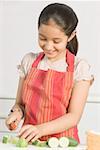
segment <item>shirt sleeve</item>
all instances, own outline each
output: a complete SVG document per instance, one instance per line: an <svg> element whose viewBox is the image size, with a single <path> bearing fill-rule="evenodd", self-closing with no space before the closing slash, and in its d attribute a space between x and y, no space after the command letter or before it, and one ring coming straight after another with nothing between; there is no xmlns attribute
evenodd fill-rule
<svg viewBox="0 0 100 150"><path fill-rule="evenodd" d="M84 59L77 59L75 66L75 70L74 81L77 82L83 80L91 81L90 82L91 84L91 86L94 80L94 74L92 69L89 63Z"/></svg>
<svg viewBox="0 0 100 150"><path fill-rule="evenodd" d="M21 62L17 67L19 74L19 76L24 78L28 73L32 65L32 64L38 55L39 54L32 53L28 53L22 58Z"/></svg>

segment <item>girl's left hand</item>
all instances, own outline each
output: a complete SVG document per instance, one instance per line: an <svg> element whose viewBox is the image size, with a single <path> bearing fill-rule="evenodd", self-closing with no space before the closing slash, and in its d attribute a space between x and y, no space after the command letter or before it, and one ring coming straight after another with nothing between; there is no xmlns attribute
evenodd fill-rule
<svg viewBox="0 0 100 150"><path fill-rule="evenodd" d="M33 141L32 142L43 136L42 134L42 130L41 125L33 125L27 124L29 125L24 125L21 129L19 133L19 137L26 139L27 142Z"/></svg>

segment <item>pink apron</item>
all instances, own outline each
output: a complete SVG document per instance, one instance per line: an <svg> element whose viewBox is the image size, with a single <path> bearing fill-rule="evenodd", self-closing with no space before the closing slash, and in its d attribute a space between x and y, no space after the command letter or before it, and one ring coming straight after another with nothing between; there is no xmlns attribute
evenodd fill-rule
<svg viewBox="0 0 100 150"><path fill-rule="evenodd" d="M31 68L25 80L23 87L22 97L23 103L25 106L25 110L26 116L24 122L24 124L31 124L36 125L53 120L66 114L68 110L68 107L71 96L71 93L73 85L73 81L74 63L74 55L67 50L66 53L66 61L68 65L67 69L66 67L66 72L59 72L54 70L48 69L47 71L39 69L37 67L39 63L43 58L45 54L43 52L41 53L40 54L33 63ZM50 137L60 137L65 136L74 138L79 142L78 134L77 132L77 128L76 126L69 129L67 129L63 132L46 136L44 136L39 140L46 140Z"/></svg>

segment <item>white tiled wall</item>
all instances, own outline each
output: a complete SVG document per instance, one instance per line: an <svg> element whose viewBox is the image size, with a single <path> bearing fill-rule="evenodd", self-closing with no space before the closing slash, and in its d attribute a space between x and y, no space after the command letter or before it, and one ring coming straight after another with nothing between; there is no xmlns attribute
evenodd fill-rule
<svg viewBox="0 0 100 150"><path fill-rule="evenodd" d="M78 126L79 133L80 139L82 144L85 144L86 142L86 131L89 130L95 130L100 132L100 105L99 101L98 99L100 98L94 97L89 97L84 110L82 117ZM9 112L9 111L13 105L14 103L14 99L10 100L11 99L0 99L0 134L4 134L8 132L9 132L6 126L5 125L5 119L7 116ZM16 134L16 133L19 129L16 131L11 133L15 134ZM97 102L96 100L97 98ZM20 126L19 127L20 129Z"/></svg>

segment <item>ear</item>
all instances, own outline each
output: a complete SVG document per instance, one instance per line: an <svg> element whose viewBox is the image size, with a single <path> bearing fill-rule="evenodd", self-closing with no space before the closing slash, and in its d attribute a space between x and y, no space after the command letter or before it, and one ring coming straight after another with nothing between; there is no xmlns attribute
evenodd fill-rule
<svg viewBox="0 0 100 150"><path fill-rule="evenodd" d="M74 38L76 34L76 30L74 30L71 34L69 38L68 37L68 42L69 42Z"/></svg>

